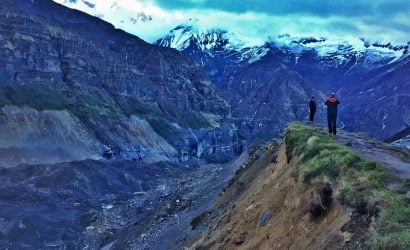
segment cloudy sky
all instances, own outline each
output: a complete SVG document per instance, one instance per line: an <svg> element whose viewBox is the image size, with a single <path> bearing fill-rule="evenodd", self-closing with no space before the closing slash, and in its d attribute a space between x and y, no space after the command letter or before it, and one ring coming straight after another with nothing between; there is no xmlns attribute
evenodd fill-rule
<svg viewBox="0 0 410 250"><path fill-rule="evenodd" d="M295 36L333 37L337 38L362 37L374 41L391 41L395 43L405 43L410 41L410 0L405 0L55 0L55 1L84 11L100 17L129 32L137 35L150 42L154 41L179 24L190 22L194 23L203 29L216 27L228 30L256 40L266 40L268 36L273 37L283 34L288 34ZM128 20L132 17L137 17L141 12L151 16L153 21L132 23Z"/></svg>

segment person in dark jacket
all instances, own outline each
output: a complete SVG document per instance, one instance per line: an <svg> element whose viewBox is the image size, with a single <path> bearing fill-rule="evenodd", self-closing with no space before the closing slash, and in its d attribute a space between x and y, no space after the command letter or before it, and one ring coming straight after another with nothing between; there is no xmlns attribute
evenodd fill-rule
<svg viewBox="0 0 410 250"><path fill-rule="evenodd" d="M316 112L316 102L314 97L313 96L309 102L310 116L310 122L312 122L313 124L315 114Z"/></svg>
<svg viewBox="0 0 410 250"><path fill-rule="evenodd" d="M335 135L336 135L336 121L337 119L338 105L341 103L336 99L334 91L333 93L331 93L325 104L327 107L327 114L329 133Z"/></svg>

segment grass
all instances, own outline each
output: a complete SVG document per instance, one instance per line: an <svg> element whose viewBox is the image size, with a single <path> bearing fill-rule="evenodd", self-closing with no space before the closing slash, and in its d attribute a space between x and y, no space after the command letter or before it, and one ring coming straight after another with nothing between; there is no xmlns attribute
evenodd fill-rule
<svg viewBox="0 0 410 250"><path fill-rule="evenodd" d="M10 100L10 103L21 106L25 105L40 110L68 110L78 116L97 116L101 115L111 117L117 115L116 111L106 103L108 101L101 96L100 97L96 91L91 94L85 91L75 96L70 96L58 87L53 87L45 85L21 85L11 86L5 89L5 97ZM4 104L8 104L6 101Z"/></svg>
<svg viewBox="0 0 410 250"><path fill-rule="evenodd" d="M39 110L43 110L47 109L58 110L64 109L69 106L69 103L65 97L58 91L47 86L22 85L14 86L7 89L6 92L7 97L14 103L18 105L27 105L35 108Z"/></svg>
<svg viewBox="0 0 410 250"><path fill-rule="evenodd" d="M410 205L405 196L405 192L389 190L386 186L386 179L384 168L380 164L367 160L356 155L348 148L344 146L336 144L333 138L317 129L309 128L301 124L293 124L288 127L285 138L287 148L288 158L289 155L300 163L300 177L307 185L316 179L323 179L330 180L339 191L339 198L342 203L347 206L370 213L372 209L378 211L377 219L372 225L370 231L370 247L374 249L410 249ZM402 185L406 187L410 184L406 182Z"/></svg>

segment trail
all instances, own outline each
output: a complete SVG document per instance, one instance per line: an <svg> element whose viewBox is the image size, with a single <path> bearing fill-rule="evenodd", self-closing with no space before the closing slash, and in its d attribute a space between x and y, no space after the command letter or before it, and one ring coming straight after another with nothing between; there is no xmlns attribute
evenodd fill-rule
<svg viewBox="0 0 410 250"><path fill-rule="evenodd" d="M402 179L410 179L410 162L403 157L399 155L399 151L389 144L383 143L374 139L370 138L363 134L359 133L351 133L344 131L339 131L339 133L335 139L338 144L346 145L348 144L354 152L363 157L373 161L378 162L384 165L391 175L397 178Z"/></svg>
<svg viewBox="0 0 410 250"><path fill-rule="evenodd" d="M335 140L338 144L347 146L352 149L353 152L369 160L381 163L388 171L391 182L389 185L395 186L404 179L410 179L410 159L403 154L404 151L385 143L372 138L363 133L357 133L344 131L339 129ZM323 131L327 133L326 129L320 126L314 125L313 127L322 129Z"/></svg>

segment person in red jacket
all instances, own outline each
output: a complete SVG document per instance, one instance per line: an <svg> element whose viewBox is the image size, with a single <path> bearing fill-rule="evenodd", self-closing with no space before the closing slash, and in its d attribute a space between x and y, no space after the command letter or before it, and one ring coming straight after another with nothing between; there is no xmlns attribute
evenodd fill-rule
<svg viewBox="0 0 410 250"><path fill-rule="evenodd" d="M337 135L336 134L336 129L338 106L341 103L336 99L334 91L332 92L329 97L325 103L325 104L327 107L327 114L328 124L329 134Z"/></svg>

